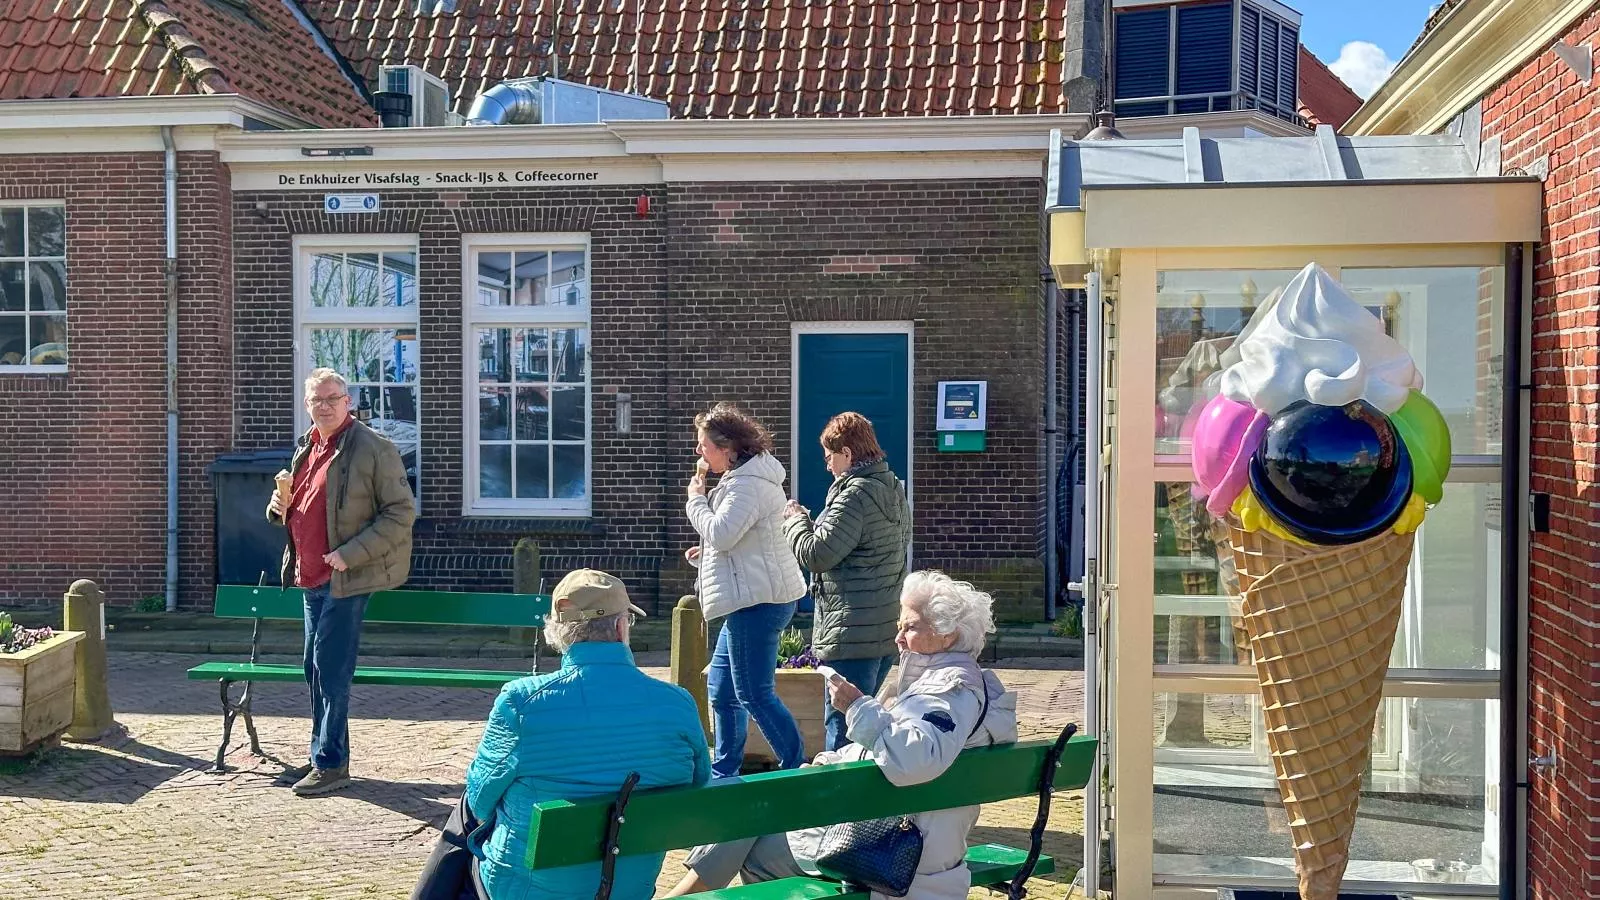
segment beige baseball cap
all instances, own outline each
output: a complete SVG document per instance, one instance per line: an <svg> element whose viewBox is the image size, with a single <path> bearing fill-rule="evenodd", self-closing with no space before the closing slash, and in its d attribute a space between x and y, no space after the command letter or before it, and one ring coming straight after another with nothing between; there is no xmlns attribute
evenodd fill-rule
<svg viewBox="0 0 1600 900"><path fill-rule="evenodd" d="M621 579L607 573L590 569L579 569L568 573L558 584L552 594L553 615L556 621L564 623L577 623L629 611L641 616L647 614L631 603ZM562 600L568 601L567 608L559 608Z"/></svg>

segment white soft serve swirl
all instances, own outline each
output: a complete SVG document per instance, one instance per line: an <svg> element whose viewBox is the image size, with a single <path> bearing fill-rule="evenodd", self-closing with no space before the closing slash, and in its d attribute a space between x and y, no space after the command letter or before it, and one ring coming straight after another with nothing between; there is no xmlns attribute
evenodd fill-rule
<svg viewBox="0 0 1600 900"><path fill-rule="evenodd" d="M1319 265L1311 262L1287 285L1276 303L1251 320L1235 345L1239 357L1221 376L1221 393L1273 416L1301 399L1325 406L1342 406L1361 398L1387 415L1396 412L1405 402L1411 389L1422 389L1423 379L1406 349L1386 334L1379 319L1359 304Z"/></svg>

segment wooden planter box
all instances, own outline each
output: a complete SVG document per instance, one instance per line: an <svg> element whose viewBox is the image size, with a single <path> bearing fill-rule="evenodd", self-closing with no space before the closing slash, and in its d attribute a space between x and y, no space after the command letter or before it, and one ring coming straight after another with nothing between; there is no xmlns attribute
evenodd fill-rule
<svg viewBox="0 0 1600 900"><path fill-rule="evenodd" d="M57 632L52 638L15 654L0 654L0 756L26 754L57 737L72 723L75 703L76 645L85 635L81 632Z"/></svg>
<svg viewBox="0 0 1600 900"><path fill-rule="evenodd" d="M809 761L824 748L824 706L826 699L822 675L813 669L778 669L776 673L776 688L780 699L793 715L800 729L805 750L804 761ZM752 719L749 724L745 755L746 761L769 765L777 765L777 759L766 739Z"/></svg>

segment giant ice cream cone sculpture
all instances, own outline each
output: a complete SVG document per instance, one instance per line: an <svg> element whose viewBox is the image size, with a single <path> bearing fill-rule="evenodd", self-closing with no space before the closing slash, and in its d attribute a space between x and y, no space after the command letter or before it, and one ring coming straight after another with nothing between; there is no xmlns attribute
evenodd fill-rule
<svg viewBox="0 0 1600 900"><path fill-rule="evenodd" d="M1413 541L1428 506L1439 501L1450 457L1448 431L1436 408L1421 394L1422 380L1407 352L1321 268L1313 263L1300 272L1272 306L1254 317L1237 343L1238 359L1223 373L1221 393L1203 409L1192 439L1197 491L1206 495L1207 509L1228 522L1239 582L1243 624L1260 681L1269 747L1290 826L1302 900L1334 900L1345 870L1383 682L1396 632Z"/></svg>

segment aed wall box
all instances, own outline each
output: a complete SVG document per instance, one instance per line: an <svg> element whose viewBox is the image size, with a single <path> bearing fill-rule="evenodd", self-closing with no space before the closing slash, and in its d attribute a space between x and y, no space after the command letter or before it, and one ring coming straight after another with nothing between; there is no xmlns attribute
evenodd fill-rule
<svg viewBox="0 0 1600 900"><path fill-rule="evenodd" d="M939 452L979 452L984 450L987 415L987 381L947 381L938 383L938 403L936 412L937 448Z"/></svg>

